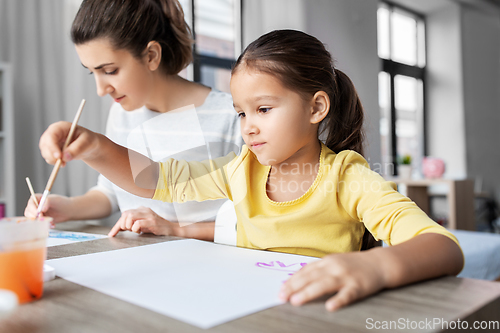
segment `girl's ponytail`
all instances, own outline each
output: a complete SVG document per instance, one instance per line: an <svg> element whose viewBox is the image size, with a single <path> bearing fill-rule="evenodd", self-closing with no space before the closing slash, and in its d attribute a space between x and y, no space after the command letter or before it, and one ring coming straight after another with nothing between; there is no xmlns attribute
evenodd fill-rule
<svg viewBox="0 0 500 333"><path fill-rule="evenodd" d="M323 121L320 134L326 135L325 144L333 151L338 153L343 150L353 150L362 155L364 154L363 143L365 137L363 127L364 113L362 105L355 88L349 77L344 73L337 69L333 69L334 73L334 79L333 96L330 96L331 100L331 107L328 115Z"/></svg>

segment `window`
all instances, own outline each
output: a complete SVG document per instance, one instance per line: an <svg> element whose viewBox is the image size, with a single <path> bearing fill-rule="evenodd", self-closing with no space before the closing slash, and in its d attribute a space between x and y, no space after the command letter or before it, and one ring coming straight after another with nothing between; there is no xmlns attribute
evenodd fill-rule
<svg viewBox="0 0 500 333"><path fill-rule="evenodd" d="M193 32L195 40L195 44L193 49L194 61L187 69L181 72L181 76L214 88L223 91L229 92L230 70L235 61L237 56L241 53L241 0L179 0L184 10L186 19Z"/></svg>
<svg viewBox="0 0 500 333"><path fill-rule="evenodd" d="M394 168L383 168L393 171L393 175L397 175L397 160L404 155L411 155L414 168L418 168L421 164L425 151L424 93L425 77L425 25L424 18L420 15L388 3L380 3L378 11L378 54L382 63L382 70L379 75L380 136L381 134L382 160L385 166L393 164Z"/></svg>

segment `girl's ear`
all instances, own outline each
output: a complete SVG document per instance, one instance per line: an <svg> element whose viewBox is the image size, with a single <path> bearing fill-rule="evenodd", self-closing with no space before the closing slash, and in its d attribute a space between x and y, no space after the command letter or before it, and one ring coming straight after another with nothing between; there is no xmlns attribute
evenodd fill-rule
<svg viewBox="0 0 500 333"><path fill-rule="evenodd" d="M316 92L311 101L312 105L311 122L311 124L316 124L322 121L327 115L330 109L330 101L329 97L327 93L323 91Z"/></svg>
<svg viewBox="0 0 500 333"><path fill-rule="evenodd" d="M161 60L162 50L161 46L158 42L154 41L150 41L146 47L146 52L145 59L147 63L148 67L151 71L155 71L159 67Z"/></svg>

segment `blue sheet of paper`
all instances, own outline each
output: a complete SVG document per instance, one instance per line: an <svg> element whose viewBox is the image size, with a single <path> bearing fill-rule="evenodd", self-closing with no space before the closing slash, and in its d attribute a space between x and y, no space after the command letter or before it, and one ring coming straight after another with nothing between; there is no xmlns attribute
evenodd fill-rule
<svg viewBox="0 0 500 333"><path fill-rule="evenodd" d="M49 231L49 236L47 240L47 247L61 245L78 242L94 240L108 237L106 235L94 234L75 232L73 232L54 230Z"/></svg>

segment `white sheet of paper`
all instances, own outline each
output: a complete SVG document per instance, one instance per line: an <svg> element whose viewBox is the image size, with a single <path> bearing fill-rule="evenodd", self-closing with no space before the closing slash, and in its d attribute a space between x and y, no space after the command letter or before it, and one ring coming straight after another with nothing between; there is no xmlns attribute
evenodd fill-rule
<svg viewBox="0 0 500 333"><path fill-rule="evenodd" d="M79 232L73 232L54 230L49 231L49 236L47 240L47 247L61 245L78 242L87 241L104 238L108 237L106 235L96 234L83 233Z"/></svg>
<svg viewBox="0 0 500 333"><path fill-rule="evenodd" d="M282 303L277 297L281 284L305 264L318 260L318 258L247 249L194 240L179 240L99 253L50 260L46 262L56 269L57 275L67 280L117 298L205 329Z"/></svg>

